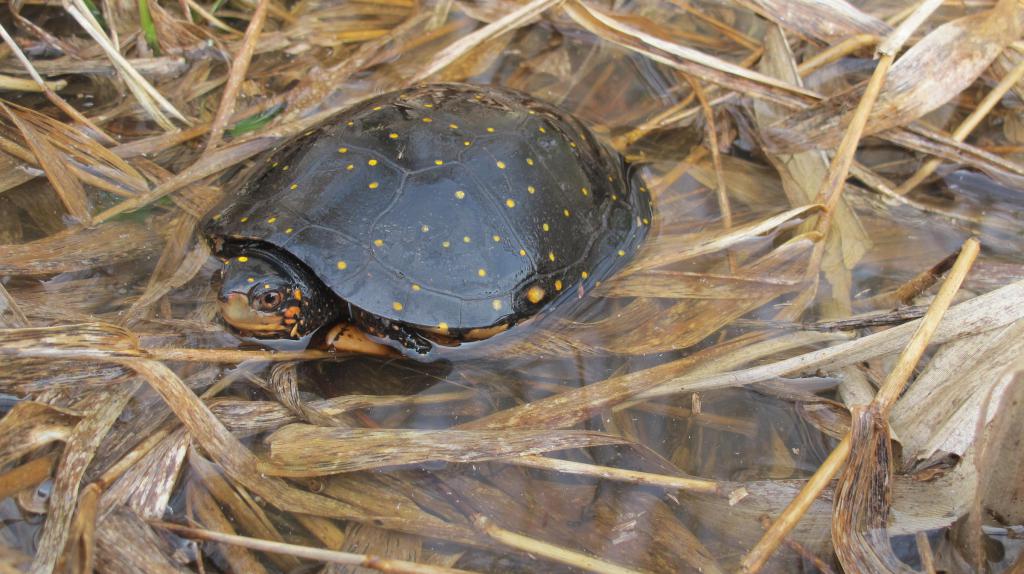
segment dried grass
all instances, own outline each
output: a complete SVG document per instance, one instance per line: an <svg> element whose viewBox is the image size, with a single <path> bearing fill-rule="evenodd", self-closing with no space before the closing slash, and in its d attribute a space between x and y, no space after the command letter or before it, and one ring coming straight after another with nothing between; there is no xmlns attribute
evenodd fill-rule
<svg viewBox="0 0 1024 574"><path fill-rule="evenodd" d="M568 0L411 3L407 1L132 2L11 3L12 25L0 29L0 388L11 403L0 423L0 497L9 499L0 571L199 572L212 566L245 573L300 570L401 572L524 571L660 572L793 571L811 562L821 571L873 572L1019 569L1021 506L1021 347L1024 340L1024 227L1018 222L1024 181L1021 33L1024 11L1017 0L977 4L925 1L905 7L828 1L646 2L627 6ZM209 284L217 264L197 230L209 211L275 148L353 102L419 81L466 80L517 87L572 110L638 164L658 209L651 237L624 270L604 282L570 313L552 313L488 342L440 353L437 363L347 356L315 349L274 351L243 344L218 322ZM893 538L913 534L917 553L894 551ZM1007 550L998 564L985 549L997 542Z"/></svg>

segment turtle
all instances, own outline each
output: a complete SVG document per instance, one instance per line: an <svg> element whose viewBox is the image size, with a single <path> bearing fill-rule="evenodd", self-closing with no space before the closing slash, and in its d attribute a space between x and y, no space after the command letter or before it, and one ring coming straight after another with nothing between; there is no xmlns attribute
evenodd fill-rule
<svg viewBox="0 0 1024 574"><path fill-rule="evenodd" d="M425 353L438 344L448 346L485 339L585 294L628 262L647 236L654 215L650 195L637 170L569 113L519 91L501 87L437 82L375 96L344 110L269 154L269 159L217 207L202 227L222 265L218 299L223 320L240 333L266 339L298 339L335 325L333 341L355 337L352 326L372 337L368 340Z"/></svg>

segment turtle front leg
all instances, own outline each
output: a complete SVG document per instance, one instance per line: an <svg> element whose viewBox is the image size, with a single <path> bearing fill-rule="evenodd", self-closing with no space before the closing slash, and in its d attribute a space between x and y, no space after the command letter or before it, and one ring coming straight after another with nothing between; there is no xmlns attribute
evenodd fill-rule
<svg viewBox="0 0 1024 574"><path fill-rule="evenodd" d="M372 340L366 333L349 323L342 322L337 324L330 329L326 336L326 343L328 347L338 352L348 352L385 357L396 357L401 355L395 349Z"/></svg>

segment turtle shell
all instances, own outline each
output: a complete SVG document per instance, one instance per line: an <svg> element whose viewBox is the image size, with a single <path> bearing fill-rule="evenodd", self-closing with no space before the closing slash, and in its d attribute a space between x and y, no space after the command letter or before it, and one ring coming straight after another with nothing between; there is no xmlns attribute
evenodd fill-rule
<svg viewBox="0 0 1024 574"><path fill-rule="evenodd" d="M465 331L513 323L560 299L576 298L621 266L641 243L652 217L649 194L618 154L601 144L581 122L553 106L509 89L459 84L432 84L377 96L339 113L311 132L281 147L243 188L219 209L204 229L216 245L260 241L283 251L305 264L345 302L381 319L415 326Z"/></svg>

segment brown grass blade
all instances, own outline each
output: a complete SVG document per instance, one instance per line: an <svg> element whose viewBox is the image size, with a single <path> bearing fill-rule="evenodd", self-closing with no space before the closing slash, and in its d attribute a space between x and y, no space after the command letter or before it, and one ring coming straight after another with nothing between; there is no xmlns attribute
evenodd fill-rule
<svg viewBox="0 0 1024 574"><path fill-rule="evenodd" d="M872 34L881 37L889 33L890 28L886 23L842 0L739 0L739 4L776 23L781 27L801 35L832 43L840 41L857 34Z"/></svg>
<svg viewBox="0 0 1024 574"><path fill-rule="evenodd" d="M190 574L192 571L180 565L173 555L174 549L153 531L152 527L129 510L123 507L117 509L106 516L99 525L97 533L97 561L102 567L104 571L113 574L135 574L141 572L153 574Z"/></svg>
<svg viewBox="0 0 1024 574"><path fill-rule="evenodd" d="M184 430L180 428L164 437L159 443L132 465L115 481L104 490L100 503L103 514L117 507L125 506L144 519L154 519L163 516L176 486L191 439ZM99 482L103 482L109 478L105 474Z"/></svg>
<svg viewBox="0 0 1024 574"><path fill-rule="evenodd" d="M44 275L78 271L130 261L156 253L162 243L162 239L151 227L125 222L116 222L89 229L71 229L28 243L4 246L0 253L0 273L10 275Z"/></svg>
<svg viewBox="0 0 1024 574"><path fill-rule="evenodd" d="M80 181L72 175L70 169L65 160L52 145L33 127L16 112L0 101L0 106L20 132L34 155L36 160L45 173L53 188L60 198L69 215L74 219L83 224L88 225L91 219L90 204Z"/></svg>
<svg viewBox="0 0 1024 574"><path fill-rule="evenodd" d="M0 421L0 432L6 437L11 437L0 447L0 463L6 465L31 452L56 441L66 442L79 418L76 415L44 404L26 401L17 403Z"/></svg>
<svg viewBox="0 0 1024 574"><path fill-rule="evenodd" d="M52 453L31 460L0 474L0 500L10 497L25 489L36 486L51 475L55 465L57 457L56 453Z"/></svg>
<svg viewBox="0 0 1024 574"><path fill-rule="evenodd" d="M1017 5L1016 0L1001 0L992 10L971 14L938 27L906 52L892 67L886 79L886 88L881 92L865 129L867 135L908 124L947 102L967 88L980 76L1007 45L1019 38L1024 24L1024 12ZM860 85L791 116L770 129L765 135L772 146L779 151L793 152L813 148L825 148L837 146L851 117L850 108L864 95L864 85Z"/></svg>
<svg viewBox="0 0 1024 574"><path fill-rule="evenodd" d="M680 299L743 299L768 290L777 290L781 287L791 287L798 281L781 278L759 276L725 275L710 273L696 273L677 271L653 270L633 273L620 278L616 276L591 293L592 296L605 297L646 297Z"/></svg>
<svg viewBox="0 0 1024 574"><path fill-rule="evenodd" d="M197 482L190 482L187 488L187 497L188 503L199 525L206 527L224 535L232 536L236 535L236 531L231 521L224 513L218 505L216 500ZM265 574L267 570L254 554L245 547L227 544L217 544L219 554L233 572L242 572L256 574ZM292 561L293 567L298 566L298 561ZM282 539L275 541L282 544Z"/></svg>
<svg viewBox="0 0 1024 574"><path fill-rule="evenodd" d="M263 467L265 473L278 476L306 477L394 466L421 464L433 461L456 462L476 462L562 450L623 443L625 439L601 433L578 431L443 430L353 429L293 424L276 431L266 439L270 449L270 464Z"/></svg>

